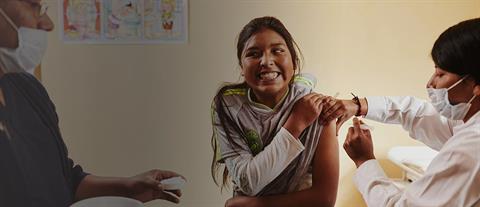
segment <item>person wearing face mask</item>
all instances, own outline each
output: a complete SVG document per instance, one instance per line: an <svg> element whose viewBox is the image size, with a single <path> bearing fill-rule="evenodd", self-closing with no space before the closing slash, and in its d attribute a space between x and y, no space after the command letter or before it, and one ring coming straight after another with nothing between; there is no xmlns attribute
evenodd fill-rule
<svg viewBox="0 0 480 207"><path fill-rule="evenodd" d="M35 67L39 65L43 56L46 51L47 45L47 32L43 30L29 28L27 27L17 27L12 21L5 13L3 10L0 10L0 14L18 35L18 47L14 48L4 47L0 47L0 67L6 72L20 72L24 71L33 74ZM43 13L46 11L39 11Z"/></svg>
<svg viewBox="0 0 480 207"><path fill-rule="evenodd" d="M167 192L163 190L160 181L167 178L181 176L174 172L158 170L151 170L132 177L103 177L86 173L68 157L67 148L62 138L58 125L59 121L54 106L45 89L32 74L33 69L39 65L47 46L47 32L53 30L53 24L46 13L46 6L38 0L0 0L0 173L0 206L24 207L39 206L70 206L74 201L97 196L120 196L129 197L144 202L161 199L177 202L181 192L177 190Z"/></svg>
<svg viewBox="0 0 480 207"><path fill-rule="evenodd" d="M369 207L391 207L424 206L447 207L480 207L480 55L480 17L461 22L449 28L441 34L434 44L431 54L436 69L427 84L427 90L431 103L412 97L369 97L351 100L340 100L326 106L324 116L326 120L332 120L338 118L337 123L340 125L354 115L385 123L398 124L408 131L411 137L438 151L438 155L434 158L421 178L411 183L403 190L395 186L382 170L373 153L373 147L370 131L361 129L362 122L357 118L353 119L354 126L350 127L343 147L358 168L354 176L354 182Z"/></svg>

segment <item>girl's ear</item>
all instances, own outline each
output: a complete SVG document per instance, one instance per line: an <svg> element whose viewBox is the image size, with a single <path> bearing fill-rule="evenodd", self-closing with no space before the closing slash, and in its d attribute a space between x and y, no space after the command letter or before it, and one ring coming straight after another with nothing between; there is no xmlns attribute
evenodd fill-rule
<svg viewBox="0 0 480 207"><path fill-rule="evenodd" d="M243 77L245 74L244 69L240 63L240 68L241 76Z"/></svg>

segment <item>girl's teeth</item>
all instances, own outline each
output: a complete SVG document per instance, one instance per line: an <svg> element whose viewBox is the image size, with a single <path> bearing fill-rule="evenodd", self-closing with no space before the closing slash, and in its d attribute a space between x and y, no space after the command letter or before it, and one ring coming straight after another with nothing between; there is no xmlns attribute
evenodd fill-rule
<svg viewBox="0 0 480 207"><path fill-rule="evenodd" d="M268 72L266 73L262 73L260 74L260 78L263 80L272 80L278 77L278 73L276 72Z"/></svg>

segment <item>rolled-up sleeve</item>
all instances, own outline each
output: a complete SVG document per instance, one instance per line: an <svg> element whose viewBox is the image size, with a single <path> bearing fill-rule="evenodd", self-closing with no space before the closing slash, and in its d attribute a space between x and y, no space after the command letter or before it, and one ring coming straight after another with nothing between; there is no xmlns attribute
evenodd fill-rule
<svg viewBox="0 0 480 207"><path fill-rule="evenodd" d="M75 164L72 159L68 158L69 163L69 167L71 172L70 180L71 184L71 189L72 195L74 198L79 185L81 182L85 177L86 176L90 174L85 172L84 172L81 166L79 165L75 165Z"/></svg>

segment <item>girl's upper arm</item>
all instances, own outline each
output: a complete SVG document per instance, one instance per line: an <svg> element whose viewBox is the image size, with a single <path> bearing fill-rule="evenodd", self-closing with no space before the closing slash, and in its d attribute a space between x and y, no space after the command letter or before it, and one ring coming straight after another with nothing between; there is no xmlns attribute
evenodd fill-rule
<svg viewBox="0 0 480 207"><path fill-rule="evenodd" d="M339 173L339 150L338 141L336 135L336 126L334 120L325 125L321 133L313 160L313 172L312 189L320 193L317 195L322 195L324 201L333 205L335 203L338 185Z"/></svg>

